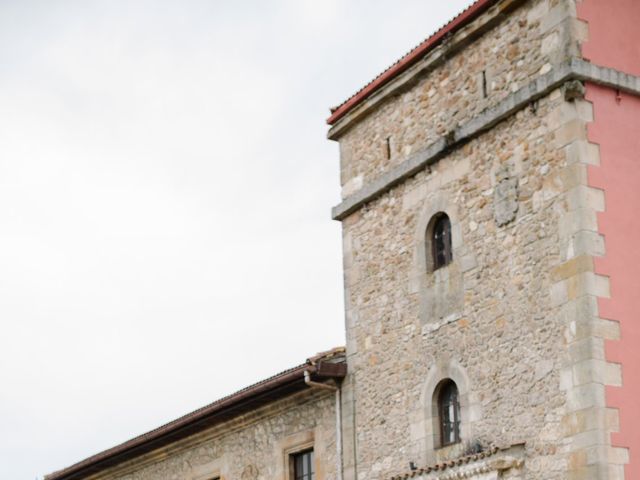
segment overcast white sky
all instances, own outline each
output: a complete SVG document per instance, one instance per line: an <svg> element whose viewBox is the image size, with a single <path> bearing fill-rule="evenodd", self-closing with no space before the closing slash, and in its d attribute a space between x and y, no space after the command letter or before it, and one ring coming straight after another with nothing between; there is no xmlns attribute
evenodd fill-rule
<svg viewBox="0 0 640 480"><path fill-rule="evenodd" d="M338 145L325 139L329 106L339 103L469 4L471 0L287 0L257 1L139 0L67 1L5 0L0 2L0 409L0 480L32 480L150 429L260 379L304 361L309 355L344 343L340 225L330 220L329 209L339 200Z"/></svg>

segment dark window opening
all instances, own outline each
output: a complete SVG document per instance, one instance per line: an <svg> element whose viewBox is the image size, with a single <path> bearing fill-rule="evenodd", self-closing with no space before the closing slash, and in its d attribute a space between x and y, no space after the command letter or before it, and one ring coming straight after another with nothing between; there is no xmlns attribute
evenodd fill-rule
<svg viewBox="0 0 640 480"><path fill-rule="evenodd" d="M292 456L294 477L294 480L315 480L314 461L314 454L313 450L308 450L303 452L297 453Z"/></svg>
<svg viewBox="0 0 640 480"><path fill-rule="evenodd" d="M391 159L391 137L387 137L386 140L386 157L387 159Z"/></svg>
<svg viewBox="0 0 640 480"><path fill-rule="evenodd" d="M486 71L483 70L482 73L482 83L483 97L486 98L488 97L488 91L487 78Z"/></svg>
<svg viewBox="0 0 640 480"><path fill-rule="evenodd" d="M449 218L446 214L442 214L436 218L433 228L432 239L432 248L434 271L449 264L452 260L451 233L451 223Z"/></svg>
<svg viewBox="0 0 640 480"><path fill-rule="evenodd" d="M458 391L456 384L452 381L448 380L441 388L438 397L438 403L440 430L441 446L446 446L460 442L459 425L460 427L460 409Z"/></svg>

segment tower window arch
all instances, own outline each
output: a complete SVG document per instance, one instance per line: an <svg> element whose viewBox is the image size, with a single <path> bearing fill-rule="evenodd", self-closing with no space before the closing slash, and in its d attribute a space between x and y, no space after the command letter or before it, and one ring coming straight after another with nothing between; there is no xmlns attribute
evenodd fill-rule
<svg viewBox="0 0 640 480"><path fill-rule="evenodd" d="M448 216L444 213L439 213L432 219L432 228L428 230L429 241L431 248L431 258L434 271L447 265L453 260L452 250L451 227L451 222Z"/></svg>
<svg viewBox="0 0 640 480"><path fill-rule="evenodd" d="M456 383L449 379L442 382L437 393L438 421L440 429L440 446L446 446L460 442L460 404L458 388Z"/></svg>

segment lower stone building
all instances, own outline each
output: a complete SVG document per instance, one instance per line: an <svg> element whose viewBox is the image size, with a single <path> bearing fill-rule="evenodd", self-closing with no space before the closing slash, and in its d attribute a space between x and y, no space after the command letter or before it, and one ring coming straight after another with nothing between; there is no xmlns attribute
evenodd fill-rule
<svg viewBox="0 0 640 480"><path fill-rule="evenodd" d="M339 142L342 196L332 215L343 224L346 348L334 350L144 435L47 477L51 480L233 479L320 480L438 479L615 480L640 478L640 319L640 249L640 217L635 213L640 199L640 0L479 0L331 112L329 138Z"/></svg>
<svg viewBox="0 0 640 480"><path fill-rule="evenodd" d="M337 387L346 374L344 349L339 348L310 358L304 363L244 389L149 432L45 477L50 480L95 479L148 480L152 479L191 480L239 479L250 480L269 478L288 480L335 479L338 462L336 431L340 431L340 396Z"/></svg>

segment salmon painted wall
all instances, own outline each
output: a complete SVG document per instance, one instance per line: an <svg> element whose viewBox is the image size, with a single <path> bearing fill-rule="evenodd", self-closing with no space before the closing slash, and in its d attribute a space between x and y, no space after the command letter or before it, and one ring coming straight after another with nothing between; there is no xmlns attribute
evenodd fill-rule
<svg viewBox="0 0 640 480"><path fill-rule="evenodd" d="M588 126L589 141L600 144L601 164L589 168L589 185L605 190L606 210L598 215L598 228L605 238L606 255L595 260L596 273L608 276L610 280L611 298L599 298L600 317L620 322L620 341L608 341L605 348L607 361L622 364L623 387L606 387L607 406L619 409L620 432L612 434L612 445L629 448L630 462L626 469L626 479L640 479L640 247L640 98L622 94L617 100L617 93L610 89L588 84L586 98L594 104L594 122Z"/></svg>
<svg viewBox="0 0 640 480"><path fill-rule="evenodd" d="M625 479L640 479L640 98L597 85L587 84L587 100L593 103L594 122L588 125L589 141L600 145L601 165L589 167L589 184L605 191L606 210L598 215L598 229L605 238L606 255L595 260L596 272L610 278L611 298L599 300L600 317L620 322L620 341L607 341L605 349L607 361L622 364L622 387L606 387L606 406L619 409L620 431L611 435L612 445L629 449L629 463L625 468ZM583 0L578 2L578 16L589 23L589 40L583 44L583 56L593 63L640 76L640 0Z"/></svg>
<svg viewBox="0 0 640 480"><path fill-rule="evenodd" d="M618 69L627 73L640 76L640 27L638 23L640 19L640 0L578 0L578 17L589 23L589 40L582 45L582 53L585 59L601 66Z"/></svg>

